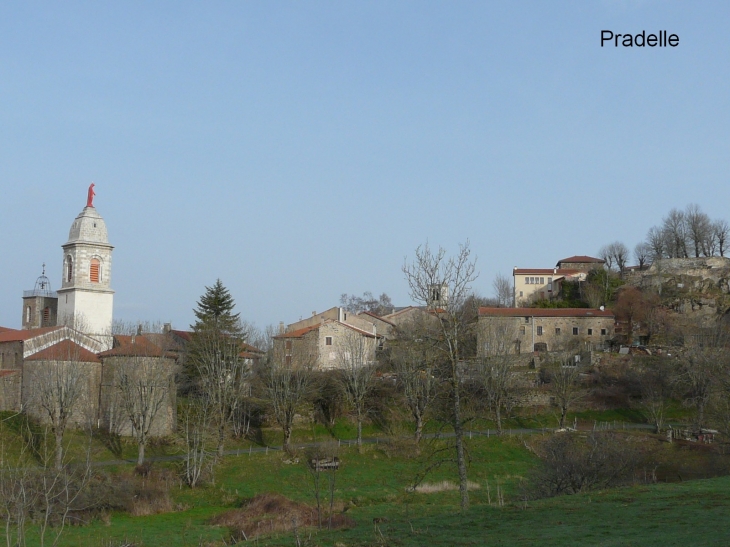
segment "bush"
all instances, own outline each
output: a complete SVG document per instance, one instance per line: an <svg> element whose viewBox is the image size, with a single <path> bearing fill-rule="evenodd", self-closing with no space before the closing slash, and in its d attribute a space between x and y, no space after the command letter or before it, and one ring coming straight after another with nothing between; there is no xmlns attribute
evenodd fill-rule
<svg viewBox="0 0 730 547"><path fill-rule="evenodd" d="M531 449L542 459L542 465L528 478L526 497L533 498L548 497L622 485L632 482L640 469L644 469L648 466L655 468L650 452L638 446L633 437L610 431L588 433L558 433Z"/></svg>

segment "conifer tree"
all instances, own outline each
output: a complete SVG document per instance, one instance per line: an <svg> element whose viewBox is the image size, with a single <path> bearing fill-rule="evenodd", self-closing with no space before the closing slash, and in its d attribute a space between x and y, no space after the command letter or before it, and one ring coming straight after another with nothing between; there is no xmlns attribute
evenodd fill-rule
<svg viewBox="0 0 730 547"><path fill-rule="evenodd" d="M206 287L206 292L200 299L194 312L198 321L192 326L193 332L186 364L189 379L196 387L197 395L216 424L218 432L217 450L219 455L223 455L225 438L229 427L243 401L249 371L245 360L241 355L245 334L240 321L238 313L232 313L236 303L219 278L212 287Z"/></svg>
<svg viewBox="0 0 730 547"><path fill-rule="evenodd" d="M212 287L206 287L206 291L197 304L197 308L193 310L197 320L191 328L196 331L204 329L212 328L222 333L233 334L240 332L239 313L232 314L236 302L218 278Z"/></svg>

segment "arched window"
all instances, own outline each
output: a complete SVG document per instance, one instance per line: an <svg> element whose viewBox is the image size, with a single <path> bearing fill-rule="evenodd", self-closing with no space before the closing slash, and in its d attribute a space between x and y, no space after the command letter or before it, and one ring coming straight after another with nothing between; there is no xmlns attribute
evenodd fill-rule
<svg viewBox="0 0 730 547"><path fill-rule="evenodd" d="M66 261L66 281L70 283L72 281L73 269L73 262L71 256L67 256Z"/></svg>
<svg viewBox="0 0 730 547"><path fill-rule="evenodd" d="M100 268L101 268L99 260L94 258L90 262L90 281L93 283L100 283Z"/></svg>
<svg viewBox="0 0 730 547"><path fill-rule="evenodd" d="M26 315L25 320L26 324L30 323L31 317L31 308L32 307L28 306L26 308Z"/></svg>

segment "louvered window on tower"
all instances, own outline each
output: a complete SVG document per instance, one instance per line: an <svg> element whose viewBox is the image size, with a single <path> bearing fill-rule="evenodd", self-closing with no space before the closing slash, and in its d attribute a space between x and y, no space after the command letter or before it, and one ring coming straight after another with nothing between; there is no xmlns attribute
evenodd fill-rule
<svg viewBox="0 0 730 547"><path fill-rule="evenodd" d="M93 283L100 283L100 263L98 259L92 259L90 265L90 281Z"/></svg>

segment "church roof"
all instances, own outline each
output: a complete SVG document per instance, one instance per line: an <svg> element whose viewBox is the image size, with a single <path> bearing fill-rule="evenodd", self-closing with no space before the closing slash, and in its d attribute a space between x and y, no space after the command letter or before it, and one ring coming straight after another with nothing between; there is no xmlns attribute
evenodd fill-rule
<svg viewBox="0 0 730 547"><path fill-rule="evenodd" d="M100 363L99 358L93 353L70 340L63 340L24 359L27 361L66 361L83 362Z"/></svg>
<svg viewBox="0 0 730 547"><path fill-rule="evenodd" d="M53 327L47 327L35 329L25 329L21 330L0 328L0 342L24 341L62 328L64 327L57 326Z"/></svg>
<svg viewBox="0 0 730 547"><path fill-rule="evenodd" d="M66 244L77 243L82 242L98 244L109 245L107 230L104 220L94 207L86 206L76 218L73 223L69 232L69 238Z"/></svg>

